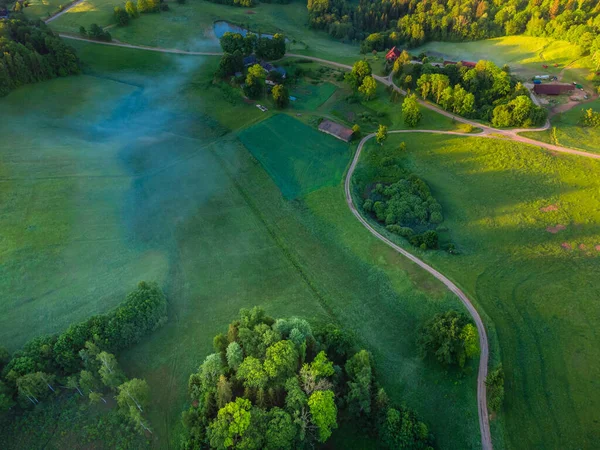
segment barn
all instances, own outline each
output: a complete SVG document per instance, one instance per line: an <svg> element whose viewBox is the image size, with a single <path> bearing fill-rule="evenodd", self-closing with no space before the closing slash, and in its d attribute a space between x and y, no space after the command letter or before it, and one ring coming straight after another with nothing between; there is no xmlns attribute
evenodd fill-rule
<svg viewBox="0 0 600 450"><path fill-rule="evenodd" d="M322 132L329 134L345 142L349 142L351 139L353 134L353 130L335 122L328 120L323 120L319 125L318 129Z"/></svg>
<svg viewBox="0 0 600 450"><path fill-rule="evenodd" d="M385 57L387 61L392 62L393 62L400 56L401 52L398 48L394 46L391 50L389 50Z"/></svg>
<svg viewBox="0 0 600 450"><path fill-rule="evenodd" d="M574 90L574 86L570 84L566 83L546 83L544 84L534 84L534 90L535 94L540 95L559 95L568 93Z"/></svg>

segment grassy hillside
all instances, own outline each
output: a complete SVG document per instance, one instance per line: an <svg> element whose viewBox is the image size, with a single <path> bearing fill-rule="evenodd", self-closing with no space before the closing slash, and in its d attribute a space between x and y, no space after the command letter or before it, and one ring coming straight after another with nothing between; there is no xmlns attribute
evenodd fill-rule
<svg viewBox="0 0 600 450"><path fill-rule="evenodd" d="M564 81L569 82L576 81L580 83L588 84L588 79L591 75L592 66L588 57L584 57L579 46L565 41L555 41L547 38L524 36L508 36L499 38L470 42L431 42L410 51L414 54L426 52L432 55L456 61L462 60L473 61L478 61L482 59L490 60L501 66L508 63L516 75L529 79L535 75L545 74L560 75L566 66L570 69L564 72ZM549 65L547 69L543 69L542 65ZM553 66L558 63L558 67Z"/></svg>
<svg viewBox="0 0 600 450"><path fill-rule="evenodd" d="M508 142L471 138L413 135L394 135L382 148L374 144L369 145L363 160L372 162L391 156L426 181L443 207L447 231L442 237L455 243L460 254L455 256L440 252L424 253L423 257L458 283L474 298L496 327L506 378L506 400L503 413L508 448L592 448L598 440L597 412L600 401L596 381L600 375L600 353L596 344L600 316L597 280L600 276L600 166L597 161L575 157L557 156L532 148ZM407 151L397 150L401 140L407 143ZM359 180L368 173L360 168L356 175Z"/></svg>
<svg viewBox="0 0 600 450"><path fill-rule="evenodd" d="M600 99L593 102L582 104L564 113L558 114L551 119L551 129L541 132L531 132L523 133L523 135L537 140L554 144L557 140L559 145L580 149L596 153L600 152L600 129L581 127L579 124L583 111L591 108L595 111L600 111ZM552 128L556 129L554 132Z"/></svg>
<svg viewBox="0 0 600 450"><path fill-rule="evenodd" d="M255 32L274 33L279 31L284 32L290 41L289 52L318 56L341 62L350 62L359 57L358 46L342 43L329 37L326 33L308 29L306 2L297 1L284 5L261 3L252 8L242 8L217 4L199 0L181 5L175 2L169 2L170 11L157 14L146 14L135 20L125 27L110 28L110 31L114 38L124 42L169 48L175 48L198 51L210 51L221 50L213 30L213 22L217 20L226 20L247 28ZM87 28L94 22L104 27L113 24L112 10L119 2L107 0L85 0L53 22L52 27L59 31L77 33L81 24Z"/></svg>
<svg viewBox="0 0 600 450"><path fill-rule="evenodd" d="M357 223L345 204L339 167L313 185L310 194L287 202L275 182L237 138L237 131L269 117L254 107L232 98L210 80L218 59L173 56L86 44L76 44L88 75L27 86L0 100L0 109L19 113L3 115L2 134L8 145L1 148L2 203L8 203L0 219L15 237L3 241L1 341L13 350L35 335L64 329L69 323L113 307L139 279L159 280L170 300L169 322L140 345L119 356L128 375L147 379L152 389L151 421L157 446L176 445L180 414L186 403L187 378L211 350L211 340L242 308L260 304L273 316L299 315L320 323L334 319L356 334L357 339L373 352L381 379L392 397L417 409L430 426L440 446L448 448L477 448L479 443L474 366L468 375L442 372L436 363L419 359L415 346L416 327L436 312L461 306L436 281L374 239ZM279 153L289 140L265 130L273 145L266 150ZM332 137L316 133L314 142L327 148L340 144ZM364 449L364 440L350 443Z"/></svg>

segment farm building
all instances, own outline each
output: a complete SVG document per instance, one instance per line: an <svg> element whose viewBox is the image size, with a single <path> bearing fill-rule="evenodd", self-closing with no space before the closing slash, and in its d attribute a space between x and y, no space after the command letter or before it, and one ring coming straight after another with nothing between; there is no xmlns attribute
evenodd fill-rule
<svg viewBox="0 0 600 450"><path fill-rule="evenodd" d="M398 48L394 46L391 50L389 50L385 57L387 61L393 62L400 56L401 52Z"/></svg>
<svg viewBox="0 0 600 450"><path fill-rule="evenodd" d="M337 123L333 122L329 120L323 120L318 127L319 131L329 134L345 142L349 142L351 138L353 133L352 129L343 126Z"/></svg>
<svg viewBox="0 0 600 450"><path fill-rule="evenodd" d="M566 83L547 83L543 84L534 84L534 92L539 95L559 95L567 93L573 90L574 86L570 84Z"/></svg>
<svg viewBox="0 0 600 450"><path fill-rule="evenodd" d="M470 69L475 68L477 64L476 62L464 61L460 61L460 62L463 66L468 68Z"/></svg>
<svg viewBox="0 0 600 450"><path fill-rule="evenodd" d="M253 55L249 55L251 56L244 57L243 60L244 67L247 67L253 65L257 63L257 60L255 56Z"/></svg>

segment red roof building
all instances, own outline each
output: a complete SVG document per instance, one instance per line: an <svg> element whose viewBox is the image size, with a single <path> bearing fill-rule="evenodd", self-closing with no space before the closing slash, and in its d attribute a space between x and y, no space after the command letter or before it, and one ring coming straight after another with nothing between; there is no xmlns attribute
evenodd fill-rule
<svg viewBox="0 0 600 450"><path fill-rule="evenodd" d="M566 83L547 83L543 84L534 84L534 92L539 95L559 95L570 92L575 88L573 85Z"/></svg>
<svg viewBox="0 0 600 450"><path fill-rule="evenodd" d="M471 68L475 68L477 64L478 63L467 61L460 61L460 62L464 67Z"/></svg>
<svg viewBox="0 0 600 450"><path fill-rule="evenodd" d="M400 56L401 52L398 48L394 46L386 55L386 60L392 62L393 62Z"/></svg>
<svg viewBox="0 0 600 450"><path fill-rule="evenodd" d="M329 120L323 120L318 127L319 131L329 134L345 142L349 142L351 139L353 134L353 130L336 123Z"/></svg>

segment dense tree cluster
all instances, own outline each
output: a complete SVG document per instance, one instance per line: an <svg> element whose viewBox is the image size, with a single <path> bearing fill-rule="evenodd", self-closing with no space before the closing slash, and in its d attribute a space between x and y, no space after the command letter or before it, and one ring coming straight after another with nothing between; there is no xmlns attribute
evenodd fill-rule
<svg viewBox="0 0 600 450"><path fill-rule="evenodd" d="M381 443L380 448L428 449L432 439L427 427L409 409L392 407L384 390L377 385L371 356L365 349L354 353L352 342L342 330L331 324L316 333L307 321L296 318L276 320L268 316L258 307L251 310L241 309L240 318L230 324L227 334L219 334L214 339L215 353L208 356L189 380L189 389L192 405L183 415L185 430L182 447L188 449L204 448L275 449L312 448L328 441L341 420L353 421L360 429L369 430Z"/></svg>
<svg viewBox="0 0 600 450"><path fill-rule="evenodd" d="M546 110L535 105L531 100L528 90L511 76L507 67L500 68L490 61L481 60L472 69L459 63L438 67L427 63L423 64L409 63L394 64L393 70L399 84L408 89L415 89L424 99L433 101L446 110L458 115L490 121L496 126L502 127L515 126L531 126L543 124L547 116Z"/></svg>
<svg viewBox="0 0 600 450"><path fill-rule="evenodd" d="M600 112L597 112L590 108L582 112L582 116L580 122L582 126L587 127L596 128L600 128Z"/></svg>
<svg viewBox="0 0 600 450"><path fill-rule="evenodd" d="M277 33L272 38L259 36L250 32L245 36L239 33L226 32L220 39L220 43L224 53L233 54L239 51L244 57L254 53L259 58L267 60L276 60L281 58L285 55L286 49L286 40L284 35Z"/></svg>
<svg viewBox="0 0 600 450"><path fill-rule="evenodd" d="M308 0L309 22L312 27L325 30L331 35L339 39L364 40L362 50L366 52L374 49L380 51L395 45L417 46L428 40L457 41L472 40L526 33L535 36L547 36L572 42L579 45L587 52L595 45L600 47L600 3L594 1L574 0L435 0L426 1L386 0L376 2L361 0L357 3L349 0Z"/></svg>
<svg viewBox="0 0 600 450"><path fill-rule="evenodd" d="M422 119L422 114L420 110L419 104L414 93L406 96L403 102L402 107L402 111L404 123L408 126L412 127L416 127Z"/></svg>
<svg viewBox="0 0 600 450"><path fill-rule="evenodd" d="M27 84L62 76L80 73L79 62L74 50L68 46L41 21L35 22L18 19L0 21L0 96L6 95L14 88Z"/></svg>
<svg viewBox="0 0 600 450"><path fill-rule="evenodd" d="M477 330L470 319L464 314L452 310L445 313L437 314L424 325L420 332L418 339L418 344L423 355L430 355L435 357L438 361L446 366L455 366L464 367L467 360L476 356L479 354L479 347Z"/></svg>
<svg viewBox="0 0 600 450"><path fill-rule="evenodd" d="M111 34L98 25L94 23L92 23L89 28L89 30L87 30L81 25L79 31L82 36L99 41L110 42L112 38Z"/></svg>
<svg viewBox="0 0 600 450"><path fill-rule="evenodd" d="M368 197L363 204L363 209L381 223L385 224L388 230L409 239L412 244L427 249L438 247L438 238L434 228L443 221L441 205L436 201L426 183L413 174L386 185L379 183L370 191Z"/></svg>
<svg viewBox="0 0 600 450"><path fill-rule="evenodd" d="M140 282L136 290L130 293L123 304L108 314L94 316L84 322L72 325L62 334L35 338L8 359L5 352L0 352L2 373L0 384L0 410L6 410L16 403L21 407L38 404L42 399L55 394L55 381L89 396L91 400L101 400L101 389L115 389L126 381L118 367L113 353L126 348L140 341L142 337L162 325L167 319L167 301L161 289L154 283ZM130 415L136 423L142 421L141 417L135 417L136 412L132 410ZM137 409L141 413L143 408L141 406Z"/></svg>

